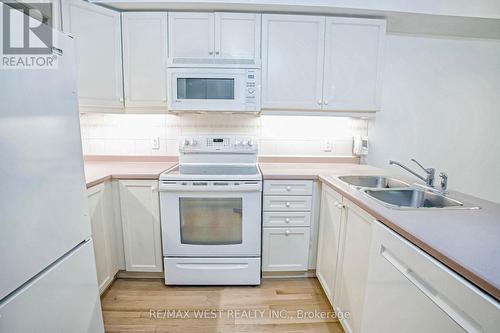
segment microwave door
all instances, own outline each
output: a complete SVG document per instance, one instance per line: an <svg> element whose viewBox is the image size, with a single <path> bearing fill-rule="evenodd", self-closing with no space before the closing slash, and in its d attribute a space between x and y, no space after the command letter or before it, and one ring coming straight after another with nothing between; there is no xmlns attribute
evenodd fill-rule
<svg viewBox="0 0 500 333"><path fill-rule="evenodd" d="M245 110L244 81L243 75L216 73L203 75L203 73L175 73L170 76L171 94L169 99L170 103L169 108L174 111L232 111Z"/></svg>

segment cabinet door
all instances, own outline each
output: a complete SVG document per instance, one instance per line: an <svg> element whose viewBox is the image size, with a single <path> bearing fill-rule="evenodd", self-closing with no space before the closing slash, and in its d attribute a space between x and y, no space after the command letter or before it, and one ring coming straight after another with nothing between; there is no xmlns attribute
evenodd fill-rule
<svg viewBox="0 0 500 333"><path fill-rule="evenodd" d="M124 12L122 16L123 48L125 107L161 107L166 108L167 103L166 96L167 92L166 83L167 37L167 14L159 12Z"/></svg>
<svg viewBox="0 0 500 333"><path fill-rule="evenodd" d="M370 249L371 233L371 225L374 219L354 204L344 198L344 218L341 233L341 247L337 271L335 296L334 303L336 312L349 312L351 316L341 319L342 325L347 332L360 332L360 327L361 323L368 269Z"/></svg>
<svg viewBox="0 0 500 333"><path fill-rule="evenodd" d="M90 217L94 250L97 274L97 279L100 293L102 293L112 281L114 273L112 270L113 262L111 245L109 240L112 235L109 234L108 224L112 223L106 214L105 191L104 184L99 184L87 190Z"/></svg>
<svg viewBox="0 0 500 333"><path fill-rule="evenodd" d="M222 59L228 59L230 63L235 63L252 66L255 65L260 65L260 44L261 14L233 13L220 13L215 13L215 57Z"/></svg>
<svg viewBox="0 0 500 333"><path fill-rule="evenodd" d="M383 38L385 33L385 20L340 18L330 17L326 19L325 71L324 75L323 108L331 110L368 111L376 110L380 108L382 53Z"/></svg>
<svg viewBox="0 0 500 333"><path fill-rule="evenodd" d="M177 12L168 13L168 30L169 62L171 65L188 64L196 64L200 58L210 58L214 57L214 13Z"/></svg>
<svg viewBox="0 0 500 333"><path fill-rule="evenodd" d="M161 233L159 214L159 202L158 181L124 180L119 182L120 190L120 199L123 228L125 263L127 271L160 272L162 271Z"/></svg>
<svg viewBox="0 0 500 333"><path fill-rule="evenodd" d="M263 238L262 271L307 271L308 267L308 257L310 233L310 228L263 228Z"/></svg>
<svg viewBox="0 0 500 333"><path fill-rule="evenodd" d="M262 88L262 108L289 109L321 109L322 103L323 62L324 54L324 39L325 17L319 16L289 15L270 15L264 14L262 18L262 59L263 63Z"/></svg>
<svg viewBox="0 0 500 333"><path fill-rule="evenodd" d="M330 303L333 305L335 296L334 292L337 263L337 259L339 247L341 222L342 218L342 210L341 206L342 198L340 195L326 186L322 190L318 239L318 246L316 274Z"/></svg>
<svg viewBox="0 0 500 333"><path fill-rule="evenodd" d="M108 112L112 109L122 110L123 102L122 60L121 47L121 37L120 14L115 11L80 0L67 0L62 2L63 20L63 31L73 34L75 41L77 72L77 79L79 102L82 107L98 108L94 111Z"/></svg>

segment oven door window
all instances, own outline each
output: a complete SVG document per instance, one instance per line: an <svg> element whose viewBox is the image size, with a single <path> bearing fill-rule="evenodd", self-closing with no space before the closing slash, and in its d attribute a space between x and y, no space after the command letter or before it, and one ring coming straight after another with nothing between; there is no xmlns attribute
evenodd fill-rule
<svg viewBox="0 0 500 333"><path fill-rule="evenodd" d="M194 99L217 100L235 100L234 87L235 79L231 78L177 78L177 99Z"/></svg>
<svg viewBox="0 0 500 333"><path fill-rule="evenodd" d="M242 198L180 198L180 224L181 244L206 245L219 245L242 244Z"/></svg>

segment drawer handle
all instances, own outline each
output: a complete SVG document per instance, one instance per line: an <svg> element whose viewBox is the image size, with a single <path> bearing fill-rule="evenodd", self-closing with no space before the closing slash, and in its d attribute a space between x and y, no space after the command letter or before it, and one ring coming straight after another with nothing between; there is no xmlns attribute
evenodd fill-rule
<svg viewBox="0 0 500 333"><path fill-rule="evenodd" d="M342 209L344 208L344 205L341 203L337 201L335 201L334 204L337 208Z"/></svg>
<svg viewBox="0 0 500 333"><path fill-rule="evenodd" d="M386 260L426 296L449 316L454 321L467 332L482 332L480 325L476 322L472 318L452 304L449 303L447 299L441 296L438 292L402 261L397 258L382 245L380 251L381 256Z"/></svg>
<svg viewBox="0 0 500 333"><path fill-rule="evenodd" d="M286 236L289 236L290 232L290 230L286 230L285 233Z"/></svg>
<svg viewBox="0 0 500 333"><path fill-rule="evenodd" d="M288 223L290 222L290 218L285 218L285 222Z"/></svg>
<svg viewBox="0 0 500 333"><path fill-rule="evenodd" d="M292 187L291 189L291 186L286 186L286 191L291 191Z"/></svg>
<svg viewBox="0 0 500 333"><path fill-rule="evenodd" d="M286 202L285 205L286 207L290 207L291 203L290 205L290 202Z"/></svg>

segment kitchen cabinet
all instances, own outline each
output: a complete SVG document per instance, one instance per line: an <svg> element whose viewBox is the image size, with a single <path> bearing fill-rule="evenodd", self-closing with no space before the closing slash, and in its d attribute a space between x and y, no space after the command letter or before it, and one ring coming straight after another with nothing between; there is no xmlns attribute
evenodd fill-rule
<svg viewBox="0 0 500 333"><path fill-rule="evenodd" d="M264 228L263 235L263 248L262 271L307 271L308 267L308 255L310 235L310 231L309 227L293 227L288 228Z"/></svg>
<svg viewBox="0 0 500 333"><path fill-rule="evenodd" d="M123 238L125 258L125 266L127 271L144 272L159 272L163 271L162 264L161 231L159 213L159 204L158 181L154 180L119 180L119 191L121 212L123 231Z"/></svg>
<svg viewBox="0 0 500 333"><path fill-rule="evenodd" d="M363 313L364 300L370 254L371 234L371 225L375 219L363 210L347 199L343 198L343 203L338 207L343 207L343 216L341 230L338 265L336 278L334 306L336 311L345 313L349 312L350 315L340 319L344 328L348 332L360 332Z"/></svg>
<svg viewBox="0 0 500 333"><path fill-rule="evenodd" d="M497 332L500 324L500 305L494 301L462 278L380 223L376 221L373 226L373 235L370 253L370 260L361 332L416 332Z"/></svg>
<svg viewBox="0 0 500 333"><path fill-rule="evenodd" d="M340 236L343 209L342 202L342 196L325 185L322 189L319 227L318 236L318 242L316 275L331 305L333 306L335 297L334 293L336 284L336 275Z"/></svg>
<svg viewBox="0 0 500 333"><path fill-rule="evenodd" d="M262 272L299 272L304 273L308 271L310 260L310 253L316 251L310 247L317 244L311 240L315 240L311 230L315 231L312 211L313 205L313 182L309 180L265 180L263 188L263 223Z"/></svg>
<svg viewBox="0 0 500 333"><path fill-rule="evenodd" d="M262 105L264 109L287 109L343 111L377 111L380 107L381 74L383 38L385 33L385 20L315 16L266 14L262 18Z"/></svg>
<svg viewBox="0 0 500 333"><path fill-rule="evenodd" d="M325 16L289 15L264 14L262 18L262 107L277 109L301 109L320 110L322 106L322 96L324 49Z"/></svg>
<svg viewBox="0 0 500 333"><path fill-rule="evenodd" d="M326 17L325 48L324 82L323 87L323 110L346 110L375 111L380 108L380 98L383 39L385 32L385 20L344 18L338 17Z"/></svg>
<svg viewBox="0 0 500 333"><path fill-rule="evenodd" d="M72 34L75 39L77 79L78 94L81 111L108 112L123 112L123 88L122 65L120 13L115 11L80 0L64 0L62 4L63 31Z"/></svg>
<svg viewBox="0 0 500 333"><path fill-rule="evenodd" d="M166 65L167 59L167 13L157 12L123 12L122 17L123 51L123 64L124 82L125 108L157 108L166 111L167 103Z"/></svg>
<svg viewBox="0 0 500 333"><path fill-rule="evenodd" d="M219 12L213 13L191 12L169 12L168 17L168 41L169 49L168 58L169 66L175 67L204 66L219 66L223 64L227 67L246 67L251 68L260 66L260 41L261 15L249 13L227 13Z"/></svg>
<svg viewBox="0 0 500 333"><path fill-rule="evenodd" d="M116 246L113 212L113 203L111 198L110 183L103 183L92 187L87 190L89 210L95 258L97 274L97 279L100 293L102 294L107 287L111 284L118 270L118 263L115 250Z"/></svg>

